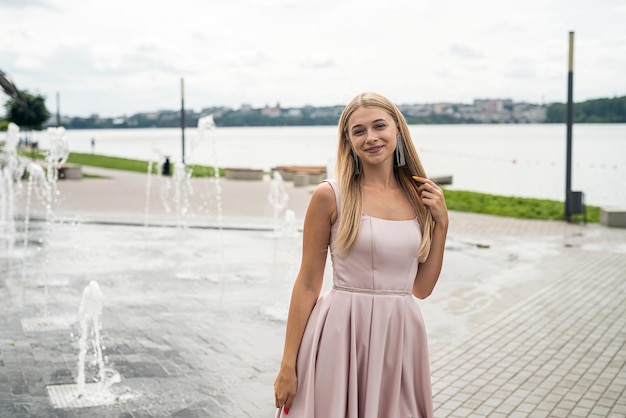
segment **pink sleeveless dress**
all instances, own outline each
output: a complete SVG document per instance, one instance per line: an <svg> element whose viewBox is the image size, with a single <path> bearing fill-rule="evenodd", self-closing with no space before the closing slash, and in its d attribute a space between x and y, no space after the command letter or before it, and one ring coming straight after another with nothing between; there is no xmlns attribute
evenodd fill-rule
<svg viewBox="0 0 626 418"><path fill-rule="evenodd" d="M298 354L297 363L298 389L288 416L280 409L276 415L285 418L429 418L433 416L432 395L427 340L424 322L416 301L411 293L418 266L416 255L421 241L420 227L417 220L394 221L376 218L363 214L356 243L344 258L331 254L333 269L333 288L319 298L308 320ZM338 183L334 180L327 180L335 191L338 212L337 220L331 230L331 243L336 238L340 215Z"/></svg>

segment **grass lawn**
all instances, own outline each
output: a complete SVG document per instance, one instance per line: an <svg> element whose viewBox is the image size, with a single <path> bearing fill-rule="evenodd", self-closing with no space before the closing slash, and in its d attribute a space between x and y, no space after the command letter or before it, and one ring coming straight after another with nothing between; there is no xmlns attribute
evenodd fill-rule
<svg viewBox="0 0 626 418"><path fill-rule="evenodd" d="M503 196L465 191L444 190L448 209L458 211L479 213L526 219L559 220L564 220L564 202L552 200ZM596 206L586 206L587 214L587 221L597 223L600 219L600 208ZM575 220L582 220L582 215L573 217Z"/></svg>

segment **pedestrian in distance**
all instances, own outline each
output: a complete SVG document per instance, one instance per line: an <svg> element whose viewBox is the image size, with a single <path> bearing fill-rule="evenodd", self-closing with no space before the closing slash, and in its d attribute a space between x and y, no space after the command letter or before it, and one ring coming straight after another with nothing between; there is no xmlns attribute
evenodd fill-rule
<svg viewBox="0 0 626 418"><path fill-rule="evenodd" d="M423 299L432 293L441 272L448 226L448 214L442 190L428 178L414 146L405 118L391 101L377 93L365 93L353 98L340 116L336 179L329 179L318 185L312 194L304 221L302 260L293 288L289 310L283 355L274 385L276 417L337 418L431 418L433 414L429 359L425 326L416 298ZM333 264L333 287L320 297L328 252Z"/></svg>

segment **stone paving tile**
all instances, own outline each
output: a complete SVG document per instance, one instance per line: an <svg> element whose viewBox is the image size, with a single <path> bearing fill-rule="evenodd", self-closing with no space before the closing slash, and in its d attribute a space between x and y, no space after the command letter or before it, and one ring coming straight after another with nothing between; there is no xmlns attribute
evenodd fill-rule
<svg viewBox="0 0 626 418"><path fill-rule="evenodd" d="M142 417L165 416L196 417L273 417L271 388L282 347L284 322L274 320L265 308L282 309L288 300L290 283L297 267L291 261L299 251L298 244L272 242L261 232L228 232L221 249L228 255L222 273L212 270L220 260L217 231L191 231L183 242L167 229L140 232L138 228L95 227L103 237L99 243L88 240L89 227L81 227L64 238L59 252L52 253L47 287L41 278L41 265L22 265L20 261L0 261L0 272L10 272L11 277L0 276L0 417ZM472 323L466 336L449 345L436 343L431 351L436 417L585 416L626 416L626 328L626 231L556 222L522 221L479 215L452 213L451 246L466 242L470 257L480 253L483 258L506 257L491 267L508 269L507 251L520 246L546 243L550 253L539 260L540 274L520 286L513 287L481 312L479 327ZM76 373L76 324L69 329L44 332L23 332L21 320L40 317L45 310L50 315L75 315L80 301L80 291L91 279L100 283L107 298L103 315L104 349L112 367L119 369L123 377L116 390L122 400L117 406L62 410L52 408L44 388L50 384L73 383ZM254 270L243 267L241 252ZM539 249L521 255L533 258ZM468 301L479 293L465 295Z"/></svg>
<svg viewBox="0 0 626 418"><path fill-rule="evenodd" d="M432 364L434 396L437 416L494 416L496 412L511 416L586 416L592 413L612 413L620 408L618 399L624 397L626 374L626 259L625 253L582 252L574 248L543 264L547 281L543 290L529 299L523 300L485 325L483 329L455 348L437 355ZM460 381L473 387L470 398L461 395L465 392L457 386Z"/></svg>

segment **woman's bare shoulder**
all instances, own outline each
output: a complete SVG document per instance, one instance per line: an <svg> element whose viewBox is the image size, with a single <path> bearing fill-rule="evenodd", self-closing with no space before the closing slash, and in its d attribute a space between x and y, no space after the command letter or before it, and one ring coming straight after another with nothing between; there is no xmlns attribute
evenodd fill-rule
<svg viewBox="0 0 626 418"><path fill-rule="evenodd" d="M313 204L314 200L316 204L325 206L329 206L333 209L336 205L335 200L335 194L334 190L330 184L325 181L316 186L312 194L311 201Z"/></svg>
<svg viewBox="0 0 626 418"><path fill-rule="evenodd" d="M309 210L314 210L320 214L324 214L329 216L334 219L336 215L337 206L334 189L332 187L328 182L323 182L315 187L309 205Z"/></svg>

